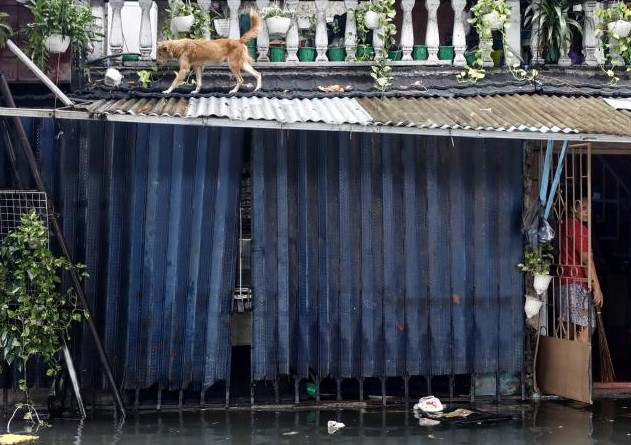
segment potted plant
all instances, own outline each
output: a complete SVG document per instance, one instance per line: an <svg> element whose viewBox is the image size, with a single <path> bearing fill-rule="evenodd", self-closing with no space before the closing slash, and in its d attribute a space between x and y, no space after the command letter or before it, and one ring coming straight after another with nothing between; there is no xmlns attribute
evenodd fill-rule
<svg viewBox="0 0 631 445"><path fill-rule="evenodd" d="M532 273L534 280L533 285L537 294L542 294L548 287L551 280L550 268L554 259L552 252L552 247L548 244L543 244L539 243L533 248L528 248L524 253L524 261L518 264L517 267L524 272Z"/></svg>
<svg viewBox="0 0 631 445"><path fill-rule="evenodd" d="M479 37L479 44L476 53L476 59L480 59L478 64L482 67L482 61L486 59L493 49L493 32L496 31L500 32L503 38L504 34L503 30L510 15L510 7L506 4L505 0L480 0L470 8L471 18L466 20L475 28Z"/></svg>
<svg viewBox="0 0 631 445"><path fill-rule="evenodd" d="M26 403L17 403L15 413L20 409L27 409L25 419L41 423L29 395L29 386L27 380L27 367L34 357L40 357L47 366L46 376L54 377L61 369L58 359L63 340L69 339L71 323L82 319L82 312L77 306L77 295L72 288L65 292L60 289L60 272L72 269L81 271L85 266L70 263L65 257L57 257L49 250L48 243L49 239L48 230L36 212L33 210L21 216L19 226L12 232L5 236L0 247L0 348L3 360L9 365L15 364L22 376L17 385L26 397Z"/></svg>
<svg viewBox="0 0 631 445"><path fill-rule="evenodd" d="M314 61L316 57L315 40L315 33L316 25L315 16L310 16L310 26L306 28L299 29L299 39L300 39L298 51L298 57L300 61Z"/></svg>
<svg viewBox="0 0 631 445"><path fill-rule="evenodd" d="M582 34L582 26L574 19L566 15L571 6L566 0L534 0L528 6L525 11L525 17L524 24L532 29L531 38L537 40L537 46L539 53L545 55L546 62L555 63L559 60L560 51L567 55L574 33Z"/></svg>
<svg viewBox="0 0 631 445"><path fill-rule="evenodd" d="M6 44L7 40L13 35L13 31L12 27L8 24L8 20L9 16L8 13L0 12L0 48L3 48Z"/></svg>
<svg viewBox="0 0 631 445"><path fill-rule="evenodd" d="M279 35L283 36L286 35L291 25L291 18L293 17L293 13L287 9L281 6L276 2L261 11L261 16L265 21L270 35Z"/></svg>
<svg viewBox="0 0 631 445"><path fill-rule="evenodd" d="M223 37L228 37L230 28L230 11L226 8L218 3L215 2L211 3L210 12L213 17L213 26L215 31L218 36Z"/></svg>
<svg viewBox="0 0 631 445"><path fill-rule="evenodd" d="M327 56L329 61L344 61L346 56L346 50L344 46L343 47L344 36L342 32L342 27L340 22L342 19L340 15L336 15L331 22L327 25L333 37L332 41L329 46L327 50Z"/></svg>
<svg viewBox="0 0 631 445"><path fill-rule="evenodd" d="M594 10L594 16L600 19L597 27L595 31L595 35L599 40L601 48L607 48L608 50L602 64L607 62L611 65L615 65L619 64L618 55L627 63L631 60L631 11L624 2L620 2L607 9L598 7ZM606 72L613 77L613 71L610 70Z"/></svg>
<svg viewBox="0 0 631 445"><path fill-rule="evenodd" d="M103 36L95 27L97 17L93 16L89 6L72 0L31 0L25 5L32 13L32 21L22 29L28 43L26 51L30 58L42 69L46 67L50 51L65 52L71 42L79 55L85 50L91 48L92 44ZM58 43L62 44L61 48L54 46Z"/></svg>
<svg viewBox="0 0 631 445"><path fill-rule="evenodd" d="M167 39L189 38L200 39L210 36L211 26L211 17L209 11L203 8L196 3L191 3L190 0L174 0L170 2L170 9L166 10L167 16L171 16L171 20L165 21L162 31Z"/></svg>

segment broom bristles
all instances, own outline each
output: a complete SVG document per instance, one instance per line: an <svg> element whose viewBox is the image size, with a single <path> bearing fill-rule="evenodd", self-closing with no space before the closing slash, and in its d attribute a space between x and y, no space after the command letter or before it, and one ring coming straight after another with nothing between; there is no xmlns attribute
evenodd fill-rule
<svg viewBox="0 0 631 445"><path fill-rule="evenodd" d="M596 310L597 322L597 326L599 341L599 349L601 377L601 382L614 382L616 378L609 347L606 337L601 310Z"/></svg>

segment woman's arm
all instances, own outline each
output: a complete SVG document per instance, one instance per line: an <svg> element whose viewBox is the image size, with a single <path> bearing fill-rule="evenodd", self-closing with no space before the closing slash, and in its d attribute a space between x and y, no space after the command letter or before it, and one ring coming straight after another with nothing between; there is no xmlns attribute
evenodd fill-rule
<svg viewBox="0 0 631 445"><path fill-rule="evenodd" d="M587 277L592 279L591 285L593 293L594 304L597 306L602 307L603 303L603 295L602 291L596 271L594 263L590 257L589 252L580 252L581 262L585 268L585 272Z"/></svg>

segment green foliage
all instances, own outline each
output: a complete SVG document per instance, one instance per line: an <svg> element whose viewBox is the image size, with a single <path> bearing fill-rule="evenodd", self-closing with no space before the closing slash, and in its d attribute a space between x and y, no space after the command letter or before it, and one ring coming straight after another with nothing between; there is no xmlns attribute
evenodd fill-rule
<svg viewBox="0 0 631 445"><path fill-rule="evenodd" d="M85 266L78 264L72 264L64 257L55 257L48 247L48 230L34 210L21 216L20 226L13 232L7 235L0 246L0 346L3 358L9 365L15 361L25 377L26 366L33 357L40 356L48 368L46 374L53 377L59 370L58 353L61 348L61 337L68 339L71 322L81 320L84 312L77 308L77 296L73 289L61 292L59 272L74 269L81 273ZM26 395L28 401L28 387L24 376L19 383L19 387Z"/></svg>
<svg viewBox="0 0 631 445"><path fill-rule="evenodd" d="M462 69L456 76L459 81L468 81L474 83L484 78L486 74L483 64L484 56L492 51L493 34L493 30L489 21L489 15L493 15L495 19L499 22L500 27L496 32L500 33L503 42L506 42L505 28L509 26L507 22L512 9L506 4L505 0L479 0L476 4L472 6L470 10L472 17L466 20L476 29L479 37L479 45L475 52L475 59L471 66L465 65ZM505 43L502 47L506 48Z"/></svg>
<svg viewBox="0 0 631 445"><path fill-rule="evenodd" d="M383 55L377 59L375 63L371 68L372 69L371 76L374 81L374 87L380 91L386 91L391 86L393 77L391 75L391 67L388 63L388 59Z"/></svg>
<svg viewBox="0 0 631 445"><path fill-rule="evenodd" d="M7 40L13 35L13 30L7 21L9 16L4 12L0 12L0 48L3 48L6 44Z"/></svg>
<svg viewBox="0 0 631 445"><path fill-rule="evenodd" d="M599 19L595 31L595 35L598 40L600 47L608 50L599 62L601 68L608 76L612 85L617 83L620 79L615 74L613 68L617 65L622 63L613 57L618 54L626 61L631 60L631 34L624 37L618 36L614 28L611 32L608 28L608 24L620 20L627 21L631 21L631 9L623 2L621 1L609 8L596 7L594 11L594 16ZM631 66L626 70L631 72Z"/></svg>
<svg viewBox="0 0 631 445"><path fill-rule="evenodd" d="M566 16L571 4L565 0L534 0L528 6L525 11L525 16L524 25L530 27L534 30L537 29L538 42L538 47L541 54L546 53L547 51L556 49L566 54L569 49L574 33L582 34L582 27L576 20ZM536 37L534 31L532 37Z"/></svg>
<svg viewBox="0 0 631 445"><path fill-rule="evenodd" d="M261 17L264 19L272 17L286 17L290 18L293 17L294 13L286 8L279 5L277 1L267 7L263 8L261 11Z"/></svg>
<svg viewBox="0 0 631 445"><path fill-rule="evenodd" d="M60 34L70 38L79 57L86 50L90 50L93 43L103 37L102 33L98 31L95 24L98 17L93 16L89 6L74 0L31 0L26 5L33 15L33 21L22 30L26 36L27 44L26 52L39 68L44 69L48 62L49 53L45 45L47 38L53 34Z"/></svg>
<svg viewBox="0 0 631 445"><path fill-rule="evenodd" d="M172 18L176 17L193 15L194 22L189 32L183 33L174 33L171 29L169 20L164 22L162 30L163 35L168 39L176 39L185 38L200 39L205 38L207 34L213 31L212 17L209 11L203 8L196 3L192 3L188 0L176 0L172 5L172 9L166 9L166 14Z"/></svg>
<svg viewBox="0 0 631 445"><path fill-rule="evenodd" d="M148 70L141 70L137 72L138 78L138 80L141 84L143 88L147 88L149 85L153 80L153 72Z"/></svg>
<svg viewBox="0 0 631 445"><path fill-rule="evenodd" d="M548 244L538 244L534 249L528 248L524 253L524 261L516 266L523 272L529 272L534 275L548 275L554 258L552 254L552 247Z"/></svg>

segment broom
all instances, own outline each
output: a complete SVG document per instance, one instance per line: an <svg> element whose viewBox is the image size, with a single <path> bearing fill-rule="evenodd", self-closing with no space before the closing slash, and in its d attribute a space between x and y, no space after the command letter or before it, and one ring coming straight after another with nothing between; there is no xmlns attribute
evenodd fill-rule
<svg viewBox="0 0 631 445"><path fill-rule="evenodd" d="M615 382L615 374L608 344L605 333L605 330L603 322L601 309L596 306L597 326L599 341L599 350L601 374L601 382Z"/></svg>

